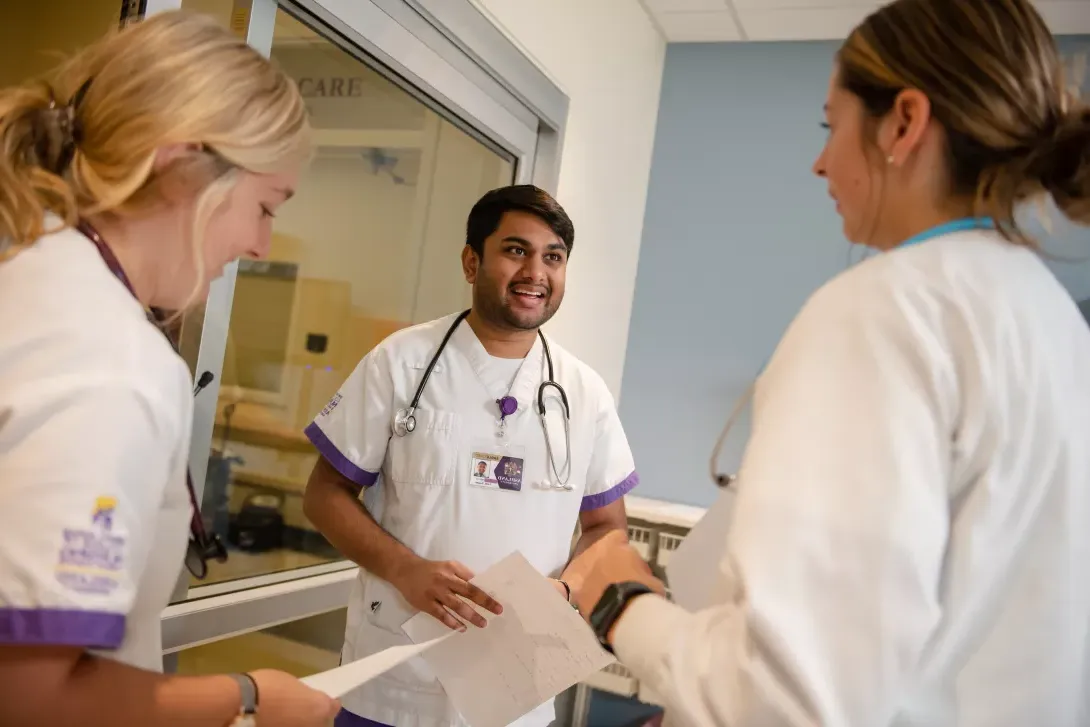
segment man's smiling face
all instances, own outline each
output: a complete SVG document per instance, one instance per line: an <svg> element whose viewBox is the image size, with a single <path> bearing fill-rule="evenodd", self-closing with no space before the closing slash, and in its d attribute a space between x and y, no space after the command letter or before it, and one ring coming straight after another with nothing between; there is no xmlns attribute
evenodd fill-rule
<svg viewBox="0 0 1090 727"><path fill-rule="evenodd" d="M479 315L496 325L522 330L538 329L558 311L564 295L568 251L562 239L540 218L530 213L518 211L508 211L503 215L495 232L485 240L482 259L469 266L467 277L473 288L473 305Z"/></svg>

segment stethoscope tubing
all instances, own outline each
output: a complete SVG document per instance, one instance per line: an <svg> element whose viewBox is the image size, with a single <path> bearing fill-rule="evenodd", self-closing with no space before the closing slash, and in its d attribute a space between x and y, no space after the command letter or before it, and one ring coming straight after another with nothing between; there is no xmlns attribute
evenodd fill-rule
<svg viewBox="0 0 1090 727"><path fill-rule="evenodd" d="M550 348L544 334L539 330L538 335L542 343L544 356L547 364L548 377L538 387L536 401L538 412L546 439L546 448L553 473L559 484L546 483L546 488L570 491L575 488L567 482L570 478L571 459L570 436L570 406L565 390L555 379L554 367ZM409 406L395 419L394 432L397 436L405 436L413 432L416 427L415 413L430 376L454 332L469 314L471 310L466 310L459 314L448 329L428 364L418 385ZM559 396L563 407L566 448L566 459L561 471L565 471L565 477L561 476L556 466L551 441L545 419L546 410L544 403L545 392L550 387L555 389Z"/></svg>

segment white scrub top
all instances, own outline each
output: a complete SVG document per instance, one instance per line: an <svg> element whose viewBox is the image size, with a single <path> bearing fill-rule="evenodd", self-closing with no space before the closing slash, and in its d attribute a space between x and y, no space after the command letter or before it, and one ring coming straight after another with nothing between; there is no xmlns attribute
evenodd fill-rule
<svg viewBox="0 0 1090 727"><path fill-rule="evenodd" d="M610 392L597 374L550 339L556 380L565 388L571 408L571 492L541 487L551 476L541 424L534 410L538 386L547 374L541 341L537 338L524 362L491 358L465 320L456 329L430 377L415 414L416 430L404 437L391 434L396 411L409 405L424 371L456 315L398 331L369 353L305 432L324 458L354 483L369 489L363 500L382 527L424 559L460 561L477 574L517 549L543 574L556 578L567 562L580 511L601 508L617 500L637 484L632 455ZM465 724L422 659L414 659L341 699L345 708L353 714L396 727L433 727ZM349 606L343 658L345 662L409 641L400 628L415 612L391 585L362 571ZM503 439L514 448L507 455L523 460L520 492L472 484L482 454L502 455ZM564 462L564 434L559 400L551 387L546 396L549 426L559 469ZM498 400L509 393L518 400L517 412L507 418L505 437L497 438ZM555 713L550 701L519 721L528 727L551 723Z"/></svg>
<svg viewBox="0 0 1090 727"><path fill-rule="evenodd" d="M1009 244L990 231L958 233L880 255L853 268L818 290L791 325L757 386L751 437L741 465L731 523L722 522L724 552L714 573L719 604L692 615L659 598L637 599L615 630L615 650L642 682L669 701L666 720L688 725L867 727L1075 727L1090 724L1090 573L1090 331L1069 295L1032 251Z"/></svg>
<svg viewBox="0 0 1090 727"><path fill-rule="evenodd" d="M148 670L162 671L160 619L183 565L191 508L184 480L192 407L189 371L164 337L147 319L141 306L106 266L93 244L78 232L67 230L47 236L0 266L0 582L0 645L72 645ZM51 216L48 226L54 229L60 222Z"/></svg>

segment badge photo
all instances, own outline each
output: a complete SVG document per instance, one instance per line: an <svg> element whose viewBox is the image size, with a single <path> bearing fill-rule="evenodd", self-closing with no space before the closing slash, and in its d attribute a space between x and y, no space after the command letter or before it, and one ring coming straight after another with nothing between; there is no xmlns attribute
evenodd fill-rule
<svg viewBox="0 0 1090 727"><path fill-rule="evenodd" d="M522 489L524 470L524 459L520 447L499 447L494 442L487 445L475 447L469 460L470 472L470 485L482 488L514 492L518 492Z"/></svg>

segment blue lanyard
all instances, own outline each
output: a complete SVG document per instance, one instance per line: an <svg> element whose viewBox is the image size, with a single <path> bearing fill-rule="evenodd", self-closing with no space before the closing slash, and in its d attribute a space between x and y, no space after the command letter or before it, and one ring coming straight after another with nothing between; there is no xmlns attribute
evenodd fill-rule
<svg viewBox="0 0 1090 727"><path fill-rule="evenodd" d="M905 247L921 243L934 238L956 232L977 229L994 229L995 224L991 217L978 218L974 217L968 217L951 221L928 229L904 241L899 247Z"/></svg>

